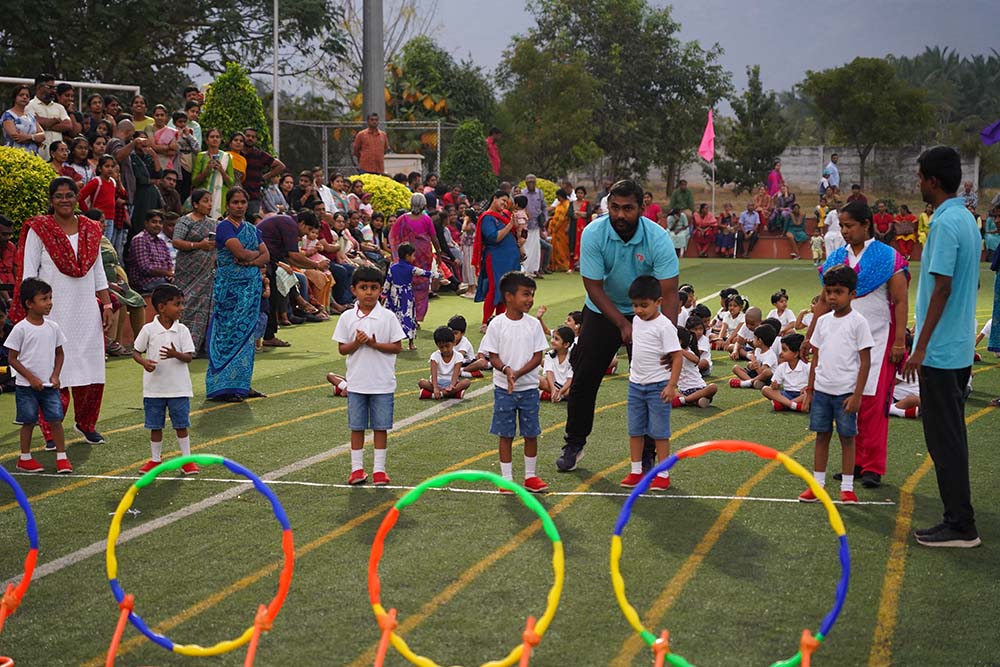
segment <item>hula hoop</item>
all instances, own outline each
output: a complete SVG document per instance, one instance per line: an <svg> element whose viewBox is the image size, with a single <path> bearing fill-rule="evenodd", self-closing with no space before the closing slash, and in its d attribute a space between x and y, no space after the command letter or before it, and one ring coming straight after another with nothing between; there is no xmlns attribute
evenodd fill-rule
<svg viewBox="0 0 1000 667"><path fill-rule="evenodd" d="M553 544L552 564L554 575L554 582L547 596L547 607L534 626L534 633L539 639L544 635L556 612L563 587L564 573L564 554L562 542L556 526L545 509L535 497L521 486L490 472L464 470L436 476L425 481L404 495L385 516L373 541L368 568L368 585L370 601L377 620L382 624L389 622L389 615L381 603L381 583L378 576L378 567L384 551L385 538L396 522L402 509L412 504L428 489L444 487L455 481L487 481L502 489L514 492L524 504L536 514L542 522L543 530ZM392 631L390 638L392 645L402 656L418 667L440 667L436 662L413 652L401 636ZM502 659L485 663L482 667L511 667L520 659L524 646L519 644Z"/></svg>
<svg viewBox="0 0 1000 667"><path fill-rule="evenodd" d="M761 458L780 461L788 471L804 480L826 509L830 524L838 537L839 545L838 557L841 565L841 576L836 587L834 604L824 618L815 637L816 643L821 643L829 633L841 611L846 597L850 574L850 557L845 527L837 509L826 492L806 469L790 457L769 447L750 442L734 440L721 440L696 444L683 449L662 462L648 472L633 490L625 502L617 520L611 542L610 565L613 588L620 608L631 626L648 646L655 650L659 641L656 636L644 627L636 610L629 602L625 594L625 582L620 570L622 550L621 535L630 518L633 505L638 497L647 491L657 473L670 470L680 459L695 458L712 451L738 452L747 451ZM802 663L802 650L790 658L773 663L770 667L796 667ZM667 652L666 661L674 667L694 667L679 655Z"/></svg>
<svg viewBox="0 0 1000 667"><path fill-rule="evenodd" d="M24 573L18 585L9 584L0 603L0 630L2 630L6 618L14 614L29 587L37 561L38 553L38 537L36 521L27 497L14 477L4 468L0 467L0 478L11 488L17 502L25 516L29 549L24 562Z"/></svg>
<svg viewBox="0 0 1000 667"><path fill-rule="evenodd" d="M123 516L131 506L139 490L151 484L159 474L180 468L184 464L192 462L202 466L222 465L233 473L249 479L256 490L267 498L275 516L282 528L282 547L284 562L280 575L277 593L267 606L267 623L273 622L285 600L290 586L294 565L294 543L290 523L278 498L268 486L252 472L241 465L223 457L214 455L190 455L174 458L160 464L141 477L125 493L112 519L108 534L106 554L106 566L109 583L116 601L121 605L126 595L118 580L118 566L115 553L115 543L119 535ZM127 615L132 625L153 642L172 652L188 656L210 656L223 654L248 643L256 630L253 625L236 639L223 641L208 647L192 644L177 644L164 635L154 632L138 614L133 611Z"/></svg>

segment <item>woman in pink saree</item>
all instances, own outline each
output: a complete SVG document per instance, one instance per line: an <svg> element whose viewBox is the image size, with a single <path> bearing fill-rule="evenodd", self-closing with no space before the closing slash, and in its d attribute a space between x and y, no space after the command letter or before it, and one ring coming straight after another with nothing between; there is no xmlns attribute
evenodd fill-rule
<svg viewBox="0 0 1000 667"><path fill-rule="evenodd" d="M393 262L398 261L398 249L401 244L408 243L415 248L413 264L424 271L431 271L434 255L440 252L435 228L432 219L425 213L426 200L423 194L415 193L411 196L411 211L398 217L389 232L389 243L393 256ZM423 321L427 312L430 289L430 278L423 276L415 276L412 283L415 306L415 315L418 323Z"/></svg>

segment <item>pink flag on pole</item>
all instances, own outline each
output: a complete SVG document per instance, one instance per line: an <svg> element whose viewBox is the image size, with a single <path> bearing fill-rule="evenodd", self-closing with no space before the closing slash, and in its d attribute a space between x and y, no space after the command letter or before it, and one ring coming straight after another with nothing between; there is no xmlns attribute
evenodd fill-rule
<svg viewBox="0 0 1000 667"><path fill-rule="evenodd" d="M713 161L714 157L714 142L715 136L712 110L710 109L708 113L708 119L700 145L697 153L705 160L709 162Z"/></svg>

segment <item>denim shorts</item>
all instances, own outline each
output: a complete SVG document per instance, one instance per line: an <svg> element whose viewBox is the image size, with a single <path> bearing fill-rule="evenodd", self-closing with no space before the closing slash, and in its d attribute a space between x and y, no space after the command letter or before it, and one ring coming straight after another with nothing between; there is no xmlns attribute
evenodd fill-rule
<svg viewBox="0 0 1000 667"><path fill-rule="evenodd" d="M854 437L858 434L857 423L857 413L849 414L844 411L843 402L853 394L833 395L816 390L814 394L811 407L809 429L814 432L821 433L829 433L833 431L833 423L835 422L838 435L842 437Z"/></svg>
<svg viewBox="0 0 1000 667"><path fill-rule="evenodd" d="M799 392L791 392L782 388L781 393L782 396L790 401L793 401L801 395L801 391Z"/></svg>
<svg viewBox="0 0 1000 667"><path fill-rule="evenodd" d="M143 401L145 416L145 423L144 428L148 430L162 430L165 425L166 414L169 411L171 425L174 430L190 428L190 397L180 397L169 398L161 397L144 397Z"/></svg>
<svg viewBox="0 0 1000 667"><path fill-rule="evenodd" d="M351 431L363 431L367 430L380 431L387 431L393 428L394 397L393 393L379 394L364 394L348 391L348 426Z"/></svg>
<svg viewBox="0 0 1000 667"><path fill-rule="evenodd" d="M494 410L490 433L496 436L504 438L514 438L519 427L521 437L538 437L541 432L539 421L539 408L540 402L538 390L534 388L522 391L516 391L511 394L505 389L494 386Z"/></svg>
<svg viewBox="0 0 1000 667"><path fill-rule="evenodd" d="M50 423L62 422L64 415L59 388L45 387L39 392L28 386L16 385L15 390L16 414L15 423L23 425L37 424L40 409L46 421Z"/></svg>
<svg viewBox="0 0 1000 667"><path fill-rule="evenodd" d="M660 396L661 392L668 385L667 380L656 383L643 385L629 382L627 410L629 437L648 435L655 440L667 439L671 437L670 423L671 403L664 403Z"/></svg>

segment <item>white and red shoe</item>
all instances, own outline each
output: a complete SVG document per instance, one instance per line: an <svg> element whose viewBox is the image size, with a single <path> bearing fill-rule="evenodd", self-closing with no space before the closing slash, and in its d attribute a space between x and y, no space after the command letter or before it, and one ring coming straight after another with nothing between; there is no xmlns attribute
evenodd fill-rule
<svg viewBox="0 0 1000 667"><path fill-rule="evenodd" d="M524 487L529 491L533 493L540 493L545 492L548 488L548 484L543 481L542 479L537 476L533 476L524 480Z"/></svg>
<svg viewBox="0 0 1000 667"><path fill-rule="evenodd" d="M70 474L73 472L73 468L71 464L68 459L56 459L56 469L57 473L62 474Z"/></svg>
<svg viewBox="0 0 1000 667"><path fill-rule="evenodd" d="M840 499L842 504L856 504L860 501L853 491L843 491L843 489L840 493Z"/></svg>
<svg viewBox="0 0 1000 667"><path fill-rule="evenodd" d="M638 473L629 473L626 477L621 480L620 486L624 488L633 488L637 486L642 479L643 475Z"/></svg>
<svg viewBox="0 0 1000 667"><path fill-rule="evenodd" d="M473 378L482 378L484 373L480 370L475 370L470 373Z"/></svg>
<svg viewBox="0 0 1000 667"><path fill-rule="evenodd" d="M818 498L813 492L811 487L798 496L798 500L801 502L811 503L818 502Z"/></svg>
<svg viewBox="0 0 1000 667"><path fill-rule="evenodd" d="M33 458L26 460L18 460L16 467L18 471L30 473L40 473L44 471L44 467Z"/></svg>
<svg viewBox="0 0 1000 667"><path fill-rule="evenodd" d="M540 391L540 401L545 402L551 402L552 396L549 391Z"/></svg>
<svg viewBox="0 0 1000 667"><path fill-rule="evenodd" d="M654 479L649 488L654 491L664 491L670 488L671 481L671 477L660 477L658 474Z"/></svg>
<svg viewBox="0 0 1000 667"><path fill-rule="evenodd" d="M425 389L421 389L419 397L420 400L428 400L433 398L433 393Z"/></svg>
<svg viewBox="0 0 1000 667"><path fill-rule="evenodd" d="M160 461L149 460L144 464L140 467L139 472L143 474L147 473L161 463Z"/></svg>
<svg viewBox="0 0 1000 667"><path fill-rule="evenodd" d="M390 479L386 473L382 471L378 472L374 472L372 476L372 481L373 485L378 486L384 486L390 484Z"/></svg>
<svg viewBox="0 0 1000 667"><path fill-rule="evenodd" d="M368 477L366 472L362 469L358 469L351 472L347 483L350 485L358 485L363 484L367 481Z"/></svg>
<svg viewBox="0 0 1000 667"><path fill-rule="evenodd" d="M778 401L772 401L773 409L774 412L781 412L789 409Z"/></svg>
<svg viewBox="0 0 1000 667"><path fill-rule="evenodd" d="M181 470L184 475L194 475L199 474L200 470L196 464L192 462L188 462L181 466Z"/></svg>
<svg viewBox="0 0 1000 667"><path fill-rule="evenodd" d="M729 382L729 386L732 388L740 388L741 379L737 378L731 378Z"/></svg>

